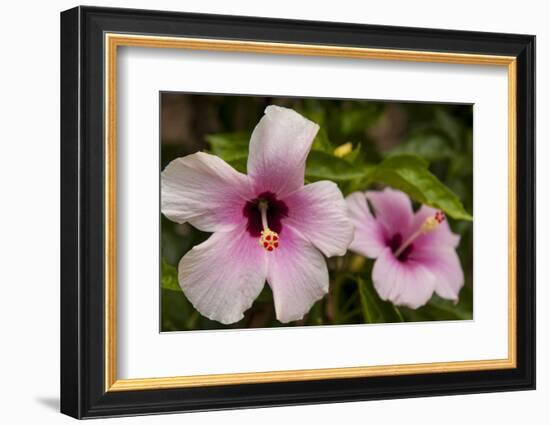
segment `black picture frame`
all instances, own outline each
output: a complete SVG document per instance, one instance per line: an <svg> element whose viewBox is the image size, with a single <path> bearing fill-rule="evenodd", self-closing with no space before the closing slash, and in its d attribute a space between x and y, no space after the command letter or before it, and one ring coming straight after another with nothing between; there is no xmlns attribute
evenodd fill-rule
<svg viewBox="0 0 550 425"><path fill-rule="evenodd" d="M61 412L76 418L82 418L268 406L306 404L535 389L535 37L528 35L489 33L228 16L107 8L77 7L61 13ZM517 367L511 369L287 382L110 392L105 392L104 291L105 249L104 186L105 181L104 144L104 36L105 32L149 34L171 36L373 48L513 56L517 58L517 259Z"/></svg>

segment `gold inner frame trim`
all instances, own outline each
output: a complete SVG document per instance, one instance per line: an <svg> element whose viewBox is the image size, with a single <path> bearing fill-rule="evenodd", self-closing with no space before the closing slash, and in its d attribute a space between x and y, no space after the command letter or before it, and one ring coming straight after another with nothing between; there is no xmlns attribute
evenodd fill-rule
<svg viewBox="0 0 550 425"><path fill-rule="evenodd" d="M516 255L517 251L516 218L516 57L505 56L348 47L209 39L169 37L105 33L105 49L105 230L105 391L124 391L279 382L418 374L423 373L443 373L465 371L478 371L515 368L517 363L516 350ZM333 57L378 60L394 60L408 62L425 62L458 64L502 66L507 68L508 76L508 357L504 359L351 367L259 372L185 376L118 379L116 369L117 356L116 319L116 231L116 162L116 147L117 51L120 46L257 53L270 54Z"/></svg>

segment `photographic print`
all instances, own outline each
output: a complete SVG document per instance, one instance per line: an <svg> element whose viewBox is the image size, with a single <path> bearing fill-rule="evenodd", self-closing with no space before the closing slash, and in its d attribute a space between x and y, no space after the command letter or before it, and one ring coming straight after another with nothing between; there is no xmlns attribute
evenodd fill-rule
<svg viewBox="0 0 550 425"><path fill-rule="evenodd" d="M473 174L472 105L361 100L198 94L164 92L160 94L161 113L161 331L170 331L458 320L473 319L472 244L473 236Z"/></svg>

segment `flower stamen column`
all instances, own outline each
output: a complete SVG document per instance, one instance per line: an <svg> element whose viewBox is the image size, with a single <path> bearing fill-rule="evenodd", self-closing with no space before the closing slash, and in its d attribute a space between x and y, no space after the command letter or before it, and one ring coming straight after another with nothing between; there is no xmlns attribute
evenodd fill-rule
<svg viewBox="0 0 550 425"><path fill-rule="evenodd" d="M445 214L441 211L437 211L434 215L426 218L426 219L422 224L420 228L416 231L396 250L394 254L398 258L412 242L420 236L429 233L433 231L445 220Z"/></svg>
<svg viewBox="0 0 550 425"><path fill-rule="evenodd" d="M278 233L271 230L268 226L267 218L268 202L264 200L259 200L258 207L260 211L263 230L261 231L261 235L259 239L259 245L269 252L270 252L279 247L279 237Z"/></svg>

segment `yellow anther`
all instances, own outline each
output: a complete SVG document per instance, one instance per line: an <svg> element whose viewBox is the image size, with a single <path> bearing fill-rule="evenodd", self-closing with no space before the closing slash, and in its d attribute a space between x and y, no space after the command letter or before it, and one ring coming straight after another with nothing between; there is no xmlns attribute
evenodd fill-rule
<svg viewBox="0 0 550 425"><path fill-rule="evenodd" d="M333 153L336 157L340 157L341 158L347 155L352 152L353 148L352 142L348 142L341 145L334 149Z"/></svg>
<svg viewBox="0 0 550 425"><path fill-rule="evenodd" d="M434 230L438 227L440 223L435 217L431 216L424 221L424 222L421 227L421 232L425 234L430 232Z"/></svg>
<svg viewBox="0 0 550 425"><path fill-rule="evenodd" d="M261 247L270 252L279 247L279 236L277 232L275 232L268 228L261 231L261 235L259 239L259 243Z"/></svg>

